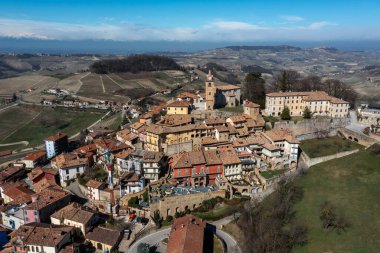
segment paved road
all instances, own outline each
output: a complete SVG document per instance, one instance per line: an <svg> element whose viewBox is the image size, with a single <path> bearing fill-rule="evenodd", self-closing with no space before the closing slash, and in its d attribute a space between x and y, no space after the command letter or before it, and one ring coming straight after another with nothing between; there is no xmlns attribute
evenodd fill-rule
<svg viewBox="0 0 380 253"><path fill-rule="evenodd" d="M234 215L231 215L215 222L211 224L215 226L212 229L215 234L224 241L227 247L227 253L242 253L236 241L232 236L218 228L222 225L226 225L234 219ZM157 245L161 241L169 236L171 228L165 228L158 231L150 234L140 239L130 246L130 248L125 252L132 253L137 253L137 246L141 243L147 243L150 245ZM238 214L235 215L238 216Z"/></svg>

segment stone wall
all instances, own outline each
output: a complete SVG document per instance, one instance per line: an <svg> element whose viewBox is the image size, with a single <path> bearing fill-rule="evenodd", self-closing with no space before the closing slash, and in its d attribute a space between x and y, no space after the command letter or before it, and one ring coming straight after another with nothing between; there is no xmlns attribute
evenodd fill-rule
<svg viewBox="0 0 380 253"><path fill-rule="evenodd" d="M291 130L296 136L300 136L305 135L303 136L311 135L314 133L323 133L327 134L335 129L340 128L347 126L350 122L350 118L338 118L328 119L330 118L323 119L317 118L319 119L313 119L297 121L296 122L292 121L280 121L274 123L273 129L282 129Z"/></svg>
<svg viewBox="0 0 380 253"><path fill-rule="evenodd" d="M225 197L225 191L216 191L212 192L208 192L192 194L188 194L187 196L179 195L168 196L161 200L156 203L151 203L150 208L151 214L156 210L160 210L160 215L165 219L169 215L173 216L177 212L182 212L187 209L192 210L197 207L199 207L202 202L209 199L217 197Z"/></svg>
<svg viewBox="0 0 380 253"><path fill-rule="evenodd" d="M325 156L321 157L311 158L304 152L302 152L301 157L302 161L308 166L306 167L310 167L317 164L328 161L330 160L339 158L350 155L359 151L359 149L354 149L356 150L347 151L338 153L333 155Z"/></svg>

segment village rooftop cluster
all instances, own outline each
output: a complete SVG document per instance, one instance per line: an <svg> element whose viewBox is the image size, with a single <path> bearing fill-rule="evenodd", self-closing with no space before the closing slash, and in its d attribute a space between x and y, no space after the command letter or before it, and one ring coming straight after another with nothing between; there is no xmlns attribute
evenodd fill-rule
<svg viewBox="0 0 380 253"><path fill-rule="evenodd" d="M289 108L291 115L301 116L306 106L316 115L338 118L347 117L349 103L322 92L280 92L267 94L266 107L262 112L259 105L251 101L243 100L240 87L233 85L217 85L210 71L205 80L205 93L181 93L167 103L153 106L135 122L116 132L104 129L89 129L82 143L77 141L75 146L66 133L58 133L45 139L45 149L31 153L0 171L0 192L3 203L1 207L2 229L0 235L11 231L10 240L3 243L3 252L82 252L84 246L102 252L110 252L127 243L130 231L116 225L127 220L144 226L156 211L164 218L183 215L197 208L202 201L217 197L230 198L245 196L264 191L268 183L262 172L279 171L292 174L297 168L300 142L292 131L284 129L269 129L262 115L279 116L285 106ZM171 253L190 246L202 249L203 237L196 231L203 231L206 225L203 220L190 216L185 216L174 221L167 252ZM221 108L234 108L243 106L243 113L217 110ZM198 241L189 237L195 234L201 237ZM185 237L180 240L176 237Z"/></svg>

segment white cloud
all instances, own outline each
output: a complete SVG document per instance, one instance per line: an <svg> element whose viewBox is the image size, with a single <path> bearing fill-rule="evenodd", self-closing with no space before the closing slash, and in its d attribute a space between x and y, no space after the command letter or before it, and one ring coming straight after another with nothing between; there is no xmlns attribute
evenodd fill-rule
<svg viewBox="0 0 380 253"><path fill-rule="evenodd" d="M281 16L281 18L287 21L292 22L299 22L304 20L304 18L299 16L296 16L291 15L287 16Z"/></svg>
<svg viewBox="0 0 380 253"><path fill-rule="evenodd" d="M233 21L217 20L199 27L159 27L151 25L141 24L135 24L126 22L120 23L108 23L104 21L99 24L87 25L67 23L47 22L28 20L0 19L0 37L27 38L58 40L82 40L89 39L94 40L137 41L227 41L243 41L266 40L312 40L339 39L354 38L356 34L361 34L365 33L357 29L355 31L348 29L344 29L334 23L326 21L320 21L301 26L279 25L266 26L238 21ZM334 28L328 29L324 29L330 25ZM374 33L369 33L368 36L375 36Z"/></svg>
<svg viewBox="0 0 380 253"><path fill-rule="evenodd" d="M334 26L338 24L335 23L326 21L322 21L320 22L315 22L310 24L307 28L314 30L320 29L327 26Z"/></svg>
<svg viewBox="0 0 380 253"><path fill-rule="evenodd" d="M216 21L211 24L211 27L214 27L225 30L249 30L264 29L264 28L257 25L251 24L245 22L231 21Z"/></svg>

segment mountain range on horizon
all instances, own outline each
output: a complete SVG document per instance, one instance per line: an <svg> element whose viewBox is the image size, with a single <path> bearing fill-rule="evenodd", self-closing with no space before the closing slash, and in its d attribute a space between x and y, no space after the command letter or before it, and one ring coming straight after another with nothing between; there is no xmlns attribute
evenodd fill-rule
<svg viewBox="0 0 380 253"><path fill-rule="evenodd" d="M366 51L373 52L380 51L380 41L371 40L365 41L274 41L266 41L228 42L215 42L193 41L189 42L179 41L125 41L103 40L51 40L37 39L0 37L0 52L5 53L83 53L112 54L154 53L165 52L169 53L184 52L194 52L208 50L218 48L242 46L282 46L284 45L303 48L303 49L319 47L330 47L345 51Z"/></svg>

